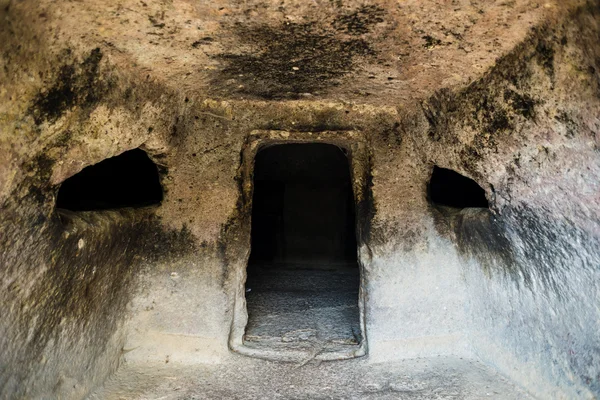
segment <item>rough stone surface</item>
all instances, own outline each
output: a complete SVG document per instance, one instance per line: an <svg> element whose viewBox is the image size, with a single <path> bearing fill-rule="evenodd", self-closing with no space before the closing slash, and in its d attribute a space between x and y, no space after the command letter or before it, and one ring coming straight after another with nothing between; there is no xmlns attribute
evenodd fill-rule
<svg viewBox="0 0 600 400"><path fill-rule="evenodd" d="M419 357L450 355L474 359L498 371L540 398L592 398L600 396L600 154L600 4L596 1L376 1L210 1L22 1L0 0L0 305L0 398L84 398L126 359L132 370L155 362L191 365L213 363L228 373L256 364L247 360L231 361L230 334L240 327L239 312L245 312L243 285L249 246L252 165L243 156L251 153L256 137L281 141L324 141L362 152L354 175L361 274L361 316L368 347L367 364ZM157 208L78 213L63 213L53 207L59 184L86 166L140 146L159 167L164 193L163 203ZM475 180L486 192L490 210L448 210L429 203L426 186L434 165L454 170ZM352 386L340 387L340 395L352 395ZM395 389L381 381L385 396ZM216 394L227 390L222 380Z"/></svg>
<svg viewBox="0 0 600 400"><path fill-rule="evenodd" d="M166 365L154 365L152 369L126 365L99 390L90 396L90 400L101 399L239 399L456 399L531 399L530 395L514 386L505 378L478 363L452 358L418 359L386 364L373 364L357 360L303 365L261 361L237 357L218 366L200 366L188 368Z"/></svg>
<svg viewBox="0 0 600 400"><path fill-rule="evenodd" d="M248 319L244 333L244 344L249 347L282 352L293 349L302 354L300 361L310 357L336 358L333 353L338 353L340 359L347 358L347 354L352 355L362 341L360 325L359 306L359 272L356 266L345 266L321 265L317 269L311 264L291 267L279 265L260 271L260 275L249 276L246 282L246 296Z"/></svg>

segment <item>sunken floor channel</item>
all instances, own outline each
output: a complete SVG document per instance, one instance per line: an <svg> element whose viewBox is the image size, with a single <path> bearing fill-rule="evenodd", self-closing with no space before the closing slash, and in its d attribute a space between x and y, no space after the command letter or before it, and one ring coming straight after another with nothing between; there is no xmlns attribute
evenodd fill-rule
<svg viewBox="0 0 600 400"><path fill-rule="evenodd" d="M259 349L308 351L313 354L343 352L356 348L362 342L358 302L360 279L357 255L354 202L349 163L344 150L336 146L327 144L286 144L271 146L259 152L255 159L251 241L251 253L247 270L246 294L248 317L244 340L244 346Z"/></svg>

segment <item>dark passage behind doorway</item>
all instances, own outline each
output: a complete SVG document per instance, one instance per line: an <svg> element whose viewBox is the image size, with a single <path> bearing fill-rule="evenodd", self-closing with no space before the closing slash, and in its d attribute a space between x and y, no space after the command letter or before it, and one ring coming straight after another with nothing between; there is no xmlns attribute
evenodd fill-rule
<svg viewBox="0 0 600 400"><path fill-rule="evenodd" d="M244 344L251 346L276 348L311 348L320 351L338 351L340 346L356 346L360 341L358 301L359 277L355 231L354 202L348 160L342 148L327 144L287 144L272 146L260 151L255 159L251 241L251 251L246 288L247 307L249 315Z"/></svg>

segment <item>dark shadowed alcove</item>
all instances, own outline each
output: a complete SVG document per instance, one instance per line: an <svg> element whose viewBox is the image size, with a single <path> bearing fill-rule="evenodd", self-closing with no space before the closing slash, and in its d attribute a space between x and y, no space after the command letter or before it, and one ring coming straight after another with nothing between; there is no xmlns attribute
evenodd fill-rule
<svg viewBox="0 0 600 400"><path fill-rule="evenodd" d="M247 271L246 295L249 318L245 334L245 345L336 347L342 345L357 345L360 341L358 299L359 285L353 192L348 159L342 149L333 145L312 143L275 145L260 151L255 158L251 240L251 253Z"/></svg>
<svg viewBox="0 0 600 400"><path fill-rule="evenodd" d="M428 187L428 193L430 201L436 205L457 208L488 208L489 204L486 198L484 189L479 186L475 181L460 174L452 170L434 166L433 172Z"/></svg>
<svg viewBox="0 0 600 400"><path fill-rule="evenodd" d="M142 149L134 149L87 167L77 174L64 181L61 185L57 196L56 207L74 211L85 211L111 209L126 207L141 207L161 203L163 195L157 167Z"/></svg>

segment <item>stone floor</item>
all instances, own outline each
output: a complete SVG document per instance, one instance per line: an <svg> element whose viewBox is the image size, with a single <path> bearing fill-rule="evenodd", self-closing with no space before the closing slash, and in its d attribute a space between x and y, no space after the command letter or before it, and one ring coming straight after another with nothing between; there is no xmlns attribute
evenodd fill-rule
<svg viewBox="0 0 600 400"><path fill-rule="evenodd" d="M359 281L358 265L340 265L316 268L309 265L276 265L268 268L263 266L254 266L249 269L246 287L246 295L249 318L245 333L244 345L256 349L264 348L285 350L290 348L308 350L314 354L328 352L343 352L357 347L361 341L361 335L358 303Z"/></svg>
<svg viewBox="0 0 600 400"><path fill-rule="evenodd" d="M367 358L319 363L314 361L304 365L260 360L233 354L229 361L218 365L198 365L194 366L167 364L125 365L99 390L90 396L91 400L107 400L142 399L146 400L249 399L430 399L511 399L520 400L533 399L529 395L514 386L502 376L476 362L454 358L415 359L392 363L378 364L369 363Z"/></svg>
<svg viewBox="0 0 600 400"><path fill-rule="evenodd" d="M329 268L314 268L297 266L256 267L250 271L246 286L249 316L244 346L276 350L303 349L313 350L313 357L295 363L270 361L234 354L221 364L213 365L149 364L126 364L99 390L90 397L94 400L106 399L111 400L138 399L150 400L201 399L485 399L526 399L531 398L493 371L476 362L454 358L413 359L400 362L380 364L370 363L368 357L338 361L322 362L314 358L316 352L335 351L341 347L356 347L360 341L358 302L359 269L336 266Z"/></svg>
<svg viewBox="0 0 600 400"><path fill-rule="evenodd" d="M125 363L105 385L89 397L93 400L131 400L266 399L492 399L530 399L529 395L516 387L492 370L474 361L444 357L405 360L391 363L371 363L368 357L323 362L313 357L296 362L269 361L232 353L221 364ZM339 267L326 269L296 268L263 268L259 273L249 273L247 298L249 315L245 345L275 349L306 347L322 351L331 351L337 346L357 346L360 339L358 304L358 269Z"/></svg>

